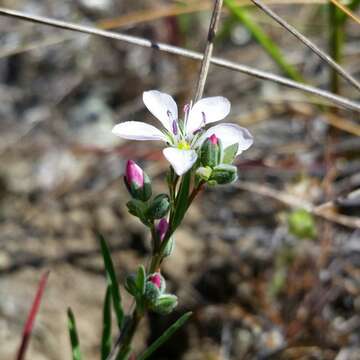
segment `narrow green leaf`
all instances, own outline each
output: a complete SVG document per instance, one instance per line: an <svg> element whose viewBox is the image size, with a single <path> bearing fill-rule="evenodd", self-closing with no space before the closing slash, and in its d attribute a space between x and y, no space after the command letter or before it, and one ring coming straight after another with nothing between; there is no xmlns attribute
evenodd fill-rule
<svg viewBox="0 0 360 360"><path fill-rule="evenodd" d="M137 271L136 282L137 287L141 295L143 295L145 292L146 274L146 273L145 269L143 265L140 265Z"/></svg>
<svg viewBox="0 0 360 360"><path fill-rule="evenodd" d="M184 217L185 214L188 207L189 195L191 176L191 171L190 171L184 175L181 183L179 189L177 197L175 203L175 210L174 215L172 221L172 229L175 230L179 225Z"/></svg>
<svg viewBox="0 0 360 360"><path fill-rule="evenodd" d="M224 0L224 4L229 10L232 15L233 15L244 25L254 38L264 49L275 62L282 70L286 74L291 78L299 82L304 82L304 80L300 73L289 63L287 61L281 50L271 38L263 31L261 27L254 22L246 9L237 5L234 0Z"/></svg>
<svg viewBox="0 0 360 360"><path fill-rule="evenodd" d="M101 352L101 356L102 360L106 360L111 350L112 346L112 340L111 331L112 327L111 318L111 290L110 286L108 286L106 292L103 308L103 330L102 335Z"/></svg>
<svg viewBox="0 0 360 360"><path fill-rule="evenodd" d="M192 314L192 312L188 312L181 317L164 332L155 342L151 344L149 348L140 356L139 355L138 360L144 360L148 358L151 355L164 343L182 326L183 326L188 319L189 319Z"/></svg>
<svg viewBox="0 0 360 360"><path fill-rule="evenodd" d="M100 241L102 254L103 256L106 273L107 282L111 290L112 299L115 312L119 329L121 329L123 324L124 316L123 308L122 308L120 292L115 272L114 267L111 256L109 250L105 240L101 234L98 234Z"/></svg>
<svg viewBox="0 0 360 360"><path fill-rule="evenodd" d="M75 318L71 309L69 307L67 312L68 316L68 325L70 340L72 351L72 359L75 360L81 360L81 354L78 335L77 331Z"/></svg>

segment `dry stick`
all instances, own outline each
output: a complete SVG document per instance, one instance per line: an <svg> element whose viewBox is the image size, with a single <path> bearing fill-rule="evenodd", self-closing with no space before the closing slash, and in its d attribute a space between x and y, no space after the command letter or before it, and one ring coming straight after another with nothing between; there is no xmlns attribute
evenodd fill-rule
<svg viewBox="0 0 360 360"><path fill-rule="evenodd" d="M210 22L207 40L201 67L197 86L194 99L194 103L198 101L202 97L207 77L210 65L211 58L213 50L215 36L217 31L221 13L222 3L223 5L223 0L215 0L214 9Z"/></svg>
<svg viewBox="0 0 360 360"><path fill-rule="evenodd" d="M0 14L42 24L93 35L95 35L122 41L136 45L155 49L161 51L197 60L202 60L203 56L201 53L162 43L158 43L142 38L115 32L107 31L57 20L45 17L29 15L25 13L0 7ZM212 57L210 62L215 65L267 80L325 98L333 103L348 109L360 112L360 103L348 99L318 88L300 83L268 72L259 70L237 63L219 58Z"/></svg>
<svg viewBox="0 0 360 360"><path fill-rule="evenodd" d="M320 49L312 42L297 30L278 15L271 10L268 6L264 4L259 0L251 0L253 3L268 15L279 24L292 34L309 48L315 53L331 67L346 80L360 91L360 83L345 70L328 55Z"/></svg>
<svg viewBox="0 0 360 360"><path fill-rule="evenodd" d="M351 228L360 229L360 217L350 216L340 214L334 211L334 203L331 201L318 206L316 206L309 202L293 195L285 192L274 189L266 185L253 183L244 181L240 181L235 186L236 188L248 191L272 198L283 203L292 208L302 208L316 216L320 217L326 220Z"/></svg>

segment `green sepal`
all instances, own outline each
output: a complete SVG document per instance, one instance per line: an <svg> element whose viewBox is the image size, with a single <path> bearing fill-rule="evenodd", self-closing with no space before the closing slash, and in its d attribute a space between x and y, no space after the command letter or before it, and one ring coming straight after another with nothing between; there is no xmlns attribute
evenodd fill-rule
<svg viewBox="0 0 360 360"><path fill-rule="evenodd" d="M234 144L229 146L225 149L224 150L223 158L222 159L222 163L227 164L232 164L236 156L238 150L239 144L237 143Z"/></svg>
<svg viewBox="0 0 360 360"><path fill-rule="evenodd" d="M217 139L217 144L213 144L209 137L203 143L200 150L200 155L201 163L204 167L208 166L210 167L214 167L218 165L220 163L221 159L222 145L220 139Z"/></svg>
<svg viewBox="0 0 360 360"><path fill-rule="evenodd" d="M174 310L178 303L178 300L176 296L171 294L164 294L160 296L157 299L156 303L152 308L153 311L162 315L166 315L171 313Z"/></svg>
<svg viewBox="0 0 360 360"><path fill-rule="evenodd" d="M145 294L145 290L146 276L144 267L141 264L138 269L136 275L134 274L127 275L124 286L128 293L133 296L137 299L139 299Z"/></svg>
<svg viewBox="0 0 360 360"><path fill-rule="evenodd" d="M147 303L150 307L154 306L156 304L157 300L161 294L160 289L157 288L153 283L149 282L147 282L145 286L145 294L144 296Z"/></svg>
<svg viewBox="0 0 360 360"><path fill-rule="evenodd" d="M166 194L158 194L152 201L147 211L147 217L152 220L164 218L168 212L170 208L170 199L168 195Z"/></svg>
<svg viewBox="0 0 360 360"><path fill-rule="evenodd" d="M210 180L216 182L216 184L222 185L231 183L237 180L237 169L235 166L227 164L222 164L215 167L212 172Z"/></svg>
<svg viewBox="0 0 360 360"><path fill-rule="evenodd" d="M146 217L147 209L148 209L147 204L140 200L134 199L133 199L126 203L129 213L139 218L144 224L148 226L149 222L147 216Z"/></svg>

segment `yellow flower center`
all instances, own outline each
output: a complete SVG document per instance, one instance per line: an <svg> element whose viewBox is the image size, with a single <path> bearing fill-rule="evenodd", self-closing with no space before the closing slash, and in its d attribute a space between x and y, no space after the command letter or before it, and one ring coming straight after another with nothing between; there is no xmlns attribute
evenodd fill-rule
<svg viewBox="0 0 360 360"><path fill-rule="evenodd" d="M185 141L186 140L181 140L178 144L178 149L183 150L190 150L191 148L190 144Z"/></svg>

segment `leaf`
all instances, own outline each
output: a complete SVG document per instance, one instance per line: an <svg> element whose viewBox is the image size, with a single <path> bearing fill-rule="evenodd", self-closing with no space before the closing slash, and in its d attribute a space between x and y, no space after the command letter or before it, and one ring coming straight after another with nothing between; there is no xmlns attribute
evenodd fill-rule
<svg viewBox="0 0 360 360"><path fill-rule="evenodd" d="M101 352L101 356L102 360L106 360L108 356L111 351L112 345L112 340L111 331L112 327L111 320L111 290L110 286L108 286L106 291L103 309L103 330L102 335Z"/></svg>
<svg viewBox="0 0 360 360"><path fill-rule="evenodd" d="M78 335L77 331L75 318L71 309L69 307L68 309L68 326L72 351L72 359L75 360L81 360L81 354Z"/></svg>
<svg viewBox="0 0 360 360"><path fill-rule="evenodd" d="M119 329L121 329L123 324L124 318L124 313L121 302L121 298L118 284L111 256L108 247L104 238L101 234L97 234L100 240L102 254L103 256L106 274L107 282L111 290L112 299L115 312Z"/></svg>
<svg viewBox="0 0 360 360"><path fill-rule="evenodd" d="M288 62L280 49L277 45L262 29L259 25L253 21L247 10L237 5L234 0L224 0L224 4L235 17L244 25L254 38L258 42L274 61L282 70L286 74L291 78L299 82L304 82L302 77L298 71Z"/></svg>
<svg viewBox="0 0 360 360"><path fill-rule="evenodd" d="M171 229L174 231L180 224L185 214L188 207L190 183L191 177L191 171L190 171L184 175L181 183L179 189L177 197L174 205L175 209L174 216L173 216Z"/></svg>
<svg viewBox="0 0 360 360"><path fill-rule="evenodd" d="M151 344L149 348L140 356L139 355L138 360L144 360L148 358L151 355L163 344L181 327L182 327L192 314L192 312L188 312L182 316L163 333L155 342Z"/></svg>
<svg viewBox="0 0 360 360"><path fill-rule="evenodd" d="M136 282L137 287L141 295L144 295L145 291L146 275L145 269L143 265L140 265L137 271Z"/></svg>
<svg viewBox="0 0 360 360"><path fill-rule="evenodd" d="M35 320L37 313L38 313L42 298L46 285L49 274L47 271L41 278L30 310L25 324L23 330L22 339L17 355L16 359L21 360L25 358L27 348L31 335Z"/></svg>
<svg viewBox="0 0 360 360"><path fill-rule="evenodd" d="M238 150L239 145L236 142L235 144L228 146L224 151L223 159L222 163L227 164L232 164L234 160Z"/></svg>

